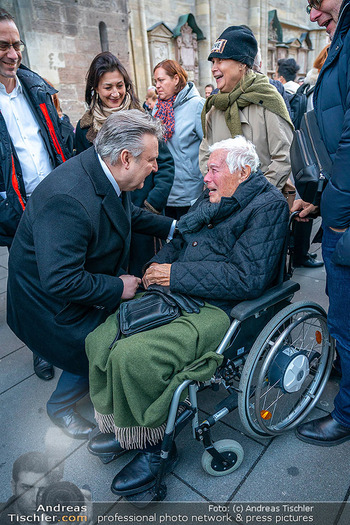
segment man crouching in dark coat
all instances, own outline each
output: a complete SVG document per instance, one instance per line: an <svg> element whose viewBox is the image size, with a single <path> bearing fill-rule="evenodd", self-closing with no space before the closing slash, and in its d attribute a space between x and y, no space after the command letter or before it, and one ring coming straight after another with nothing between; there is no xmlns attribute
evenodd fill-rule
<svg viewBox="0 0 350 525"><path fill-rule="evenodd" d="M116 113L108 119L99 132L93 147L55 169L35 190L27 206L13 242L9 258L7 321L14 333L34 352L63 370L58 384L47 405L48 416L71 437L85 440L94 426L75 411L75 403L88 392L88 363L84 347L85 338L116 309L122 299L129 299L133 297L140 282L139 278L126 274L131 230L167 238L173 221L165 216L158 216L134 206L131 202L130 191L141 188L147 175L157 170L158 142L162 137L161 125L149 116L136 110Z"/></svg>

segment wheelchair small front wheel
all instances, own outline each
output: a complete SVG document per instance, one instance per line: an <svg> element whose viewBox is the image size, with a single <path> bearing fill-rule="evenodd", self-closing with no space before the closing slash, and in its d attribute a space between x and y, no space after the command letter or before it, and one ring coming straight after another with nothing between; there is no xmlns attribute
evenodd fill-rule
<svg viewBox="0 0 350 525"><path fill-rule="evenodd" d="M302 301L289 305L276 314L265 327L257 338L247 357L242 373L239 388L238 405L241 422L252 436L268 437L280 434L295 427L302 422L318 400L327 382L333 361L334 351L334 342L328 331L325 312L318 304L310 302Z"/></svg>
<svg viewBox="0 0 350 525"><path fill-rule="evenodd" d="M205 450L202 456L201 464L205 472L212 476L222 476L230 474L238 468L241 464L244 456L244 452L242 446L235 440L226 439L215 442L214 445L215 449L224 457L227 463L226 465L219 463L210 453Z"/></svg>

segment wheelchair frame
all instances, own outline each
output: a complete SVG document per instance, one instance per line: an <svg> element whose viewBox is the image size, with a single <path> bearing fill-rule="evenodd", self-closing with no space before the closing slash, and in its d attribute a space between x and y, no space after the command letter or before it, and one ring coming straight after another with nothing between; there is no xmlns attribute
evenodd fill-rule
<svg viewBox="0 0 350 525"><path fill-rule="evenodd" d="M186 379L175 391L171 403L161 450L161 463L155 487L149 491L126 498L135 504L143 507L152 501L162 501L166 496L166 486L163 480L167 459L175 438L191 420L193 437L203 443L205 449L202 459L202 466L209 474L217 476L229 474L238 468L242 461L244 453L240 444L232 440L221 440L213 444L209 430L218 421L238 407L241 420L248 433L254 436L267 437L278 435L299 425L317 403L329 378L334 355L334 342L329 334L326 323L326 313L317 303L305 301L291 303L294 293L300 289L299 284L291 280L294 245L293 225L296 213L291 215L276 285L265 292L260 298L241 302L231 310L232 323L215 353L228 355L211 379L201 384ZM197 392L209 387L217 388L217 384L223 384L229 395L218 404L215 412L200 423L198 414ZM244 322L250 319L261 323L265 326L257 337L253 335L247 349L240 347L239 337L245 341ZM281 403L286 415L282 420L275 415ZM181 402L184 392L188 387L189 403Z"/></svg>

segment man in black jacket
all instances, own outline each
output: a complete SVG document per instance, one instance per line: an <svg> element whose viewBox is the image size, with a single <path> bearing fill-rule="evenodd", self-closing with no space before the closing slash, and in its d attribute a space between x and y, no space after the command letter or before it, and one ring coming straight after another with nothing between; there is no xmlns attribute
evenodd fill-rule
<svg viewBox="0 0 350 525"><path fill-rule="evenodd" d="M22 53L24 46L12 16L0 7L0 174L0 245L10 247L16 230L28 198L42 179L54 168L71 156L72 152L67 150L61 136L58 116L50 96L56 92L40 76L21 65ZM53 366L34 354L34 370L41 379L48 380L53 377Z"/></svg>
<svg viewBox="0 0 350 525"><path fill-rule="evenodd" d="M10 250L8 286L8 325L30 349L64 370L56 388L47 405L48 414L52 421L72 437L85 440L94 426L75 411L75 403L88 392L88 364L84 344L86 336L117 309L121 299L129 299L133 297L140 282L139 278L126 274L130 244L131 230L167 238L173 223L172 219L154 214L132 205L129 191L143 187L146 176L157 170L158 142L162 137L161 122L137 110L131 110L111 115L99 132L92 147L55 169L38 187L29 200Z"/></svg>

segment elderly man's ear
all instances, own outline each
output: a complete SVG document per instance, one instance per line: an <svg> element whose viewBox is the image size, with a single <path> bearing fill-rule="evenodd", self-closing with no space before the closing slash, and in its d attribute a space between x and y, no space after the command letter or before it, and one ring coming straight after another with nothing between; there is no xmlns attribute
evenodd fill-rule
<svg viewBox="0 0 350 525"><path fill-rule="evenodd" d="M251 168L249 165L245 165L242 169L240 175L239 174L239 179L240 183L244 181L250 176L251 172Z"/></svg>

